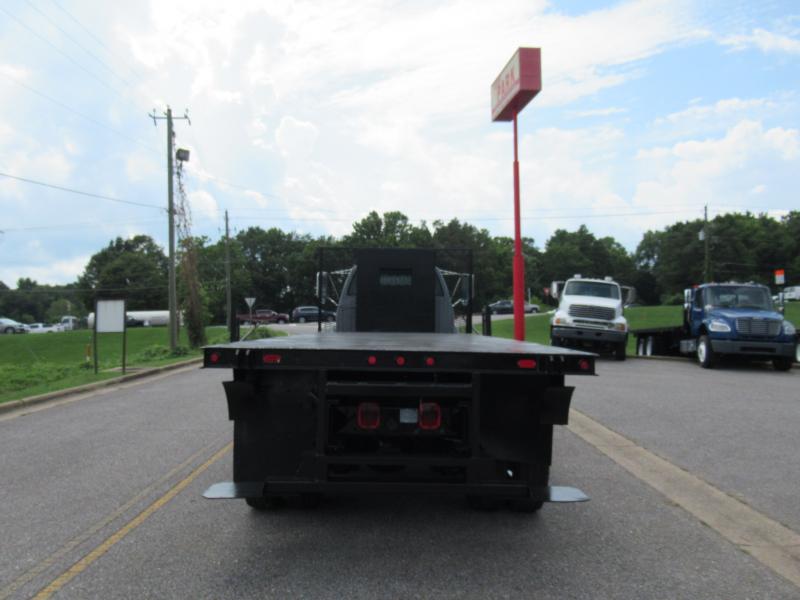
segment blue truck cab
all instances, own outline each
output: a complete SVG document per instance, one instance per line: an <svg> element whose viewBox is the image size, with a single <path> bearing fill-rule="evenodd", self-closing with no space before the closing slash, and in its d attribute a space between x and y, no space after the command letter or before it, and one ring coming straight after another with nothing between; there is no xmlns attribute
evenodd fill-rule
<svg viewBox="0 0 800 600"><path fill-rule="evenodd" d="M770 290L766 286L750 283L708 283L685 291L683 332L689 337L680 341L680 351L685 354L695 352L700 366L711 369L722 355L740 355L754 358L771 360L776 370L789 370L796 357L796 331L794 325L788 321L773 306Z"/></svg>

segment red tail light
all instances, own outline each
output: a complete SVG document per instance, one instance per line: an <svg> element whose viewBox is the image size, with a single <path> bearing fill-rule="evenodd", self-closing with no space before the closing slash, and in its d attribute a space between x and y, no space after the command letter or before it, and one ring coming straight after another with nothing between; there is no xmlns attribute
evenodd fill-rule
<svg viewBox="0 0 800 600"><path fill-rule="evenodd" d="M277 364L281 363L281 355L273 354L265 354L262 358L263 364Z"/></svg>
<svg viewBox="0 0 800 600"><path fill-rule="evenodd" d="M369 402L363 402L358 405L357 412L357 424L359 428L367 430L373 430L378 428L380 424L380 408L377 403Z"/></svg>
<svg viewBox="0 0 800 600"><path fill-rule="evenodd" d="M209 361L213 364L215 364L219 362L220 358L220 354L216 352L212 353L211 353L209 357Z"/></svg>
<svg viewBox="0 0 800 600"><path fill-rule="evenodd" d="M535 369L537 365L536 359L521 359L517 361L518 367L524 369Z"/></svg>
<svg viewBox="0 0 800 600"><path fill-rule="evenodd" d="M433 430L441 428L441 409L439 404L434 402L421 402L419 408L419 427L424 430Z"/></svg>
<svg viewBox="0 0 800 600"><path fill-rule="evenodd" d="M585 359L581 359L578 364L580 369L584 371L588 371L591 367L591 363L587 360Z"/></svg>
<svg viewBox="0 0 800 600"><path fill-rule="evenodd" d="M435 366L435 359L432 357L426 357L425 362L426 365L430 367Z"/></svg>
<svg viewBox="0 0 800 600"><path fill-rule="evenodd" d="M370 355L367 359L368 364L372 366L376 364L377 362L377 357L373 355Z"/></svg>
<svg viewBox="0 0 800 600"><path fill-rule="evenodd" d="M406 359L402 356L397 356L395 360L397 366L404 366L406 362Z"/></svg>

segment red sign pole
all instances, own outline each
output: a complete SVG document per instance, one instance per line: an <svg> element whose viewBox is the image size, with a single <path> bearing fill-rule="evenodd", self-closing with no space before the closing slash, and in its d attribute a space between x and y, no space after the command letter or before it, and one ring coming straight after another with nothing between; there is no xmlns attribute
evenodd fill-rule
<svg viewBox="0 0 800 600"><path fill-rule="evenodd" d="M520 216L520 193L517 126L517 114L514 114L513 122L514 138L514 159L513 166L514 188L514 213L515 231L513 265L513 292L514 314L514 336L516 340L524 341L525 337L524 302L524 261L522 253Z"/></svg>
<svg viewBox="0 0 800 600"><path fill-rule="evenodd" d="M522 250L520 216L520 192L518 148L517 115L541 90L541 53L539 48L519 48L495 80L491 88L491 113L493 121L513 121L514 137L514 156L513 169L515 237L514 241L513 274L514 338L522 342L525 338L524 303L524 261Z"/></svg>

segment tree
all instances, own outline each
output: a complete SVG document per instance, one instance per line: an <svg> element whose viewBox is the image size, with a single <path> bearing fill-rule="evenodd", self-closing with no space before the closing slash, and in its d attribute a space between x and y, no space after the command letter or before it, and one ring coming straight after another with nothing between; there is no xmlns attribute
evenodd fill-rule
<svg viewBox="0 0 800 600"><path fill-rule="evenodd" d="M86 290L83 294L83 301L87 307L93 308L94 300L98 295L105 295L126 298L128 310L142 310L165 309L168 304L168 260L160 247L147 235L138 235L128 239L116 238L105 248L92 256L83 273L78 280L78 285Z"/></svg>

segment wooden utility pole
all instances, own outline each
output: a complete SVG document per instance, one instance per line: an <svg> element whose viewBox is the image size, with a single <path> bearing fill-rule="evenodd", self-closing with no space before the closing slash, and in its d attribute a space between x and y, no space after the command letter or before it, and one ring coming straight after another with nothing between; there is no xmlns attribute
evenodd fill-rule
<svg viewBox="0 0 800 600"><path fill-rule="evenodd" d="M708 208L706 203L704 210L704 230L703 228L704 236L704 282L708 283L711 282L709 247L709 239Z"/></svg>
<svg viewBox="0 0 800 600"><path fill-rule="evenodd" d="M232 300L230 262L229 231L228 211L226 209L225 214L225 268L226 290L226 320L230 341L234 341L233 323Z"/></svg>
<svg viewBox="0 0 800 600"><path fill-rule="evenodd" d="M167 123L167 165L168 187L168 240L169 245L168 286L168 305L170 317L169 322L169 335L170 349L173 353L177 349L179 324L177 305L176 273L175 258L175 235L174 216L175 218L173 191L174 165L173 167L174 153L173 147L174 139L173 119L185 120L192 124L186 111L182 117L174 117L169 106L163 116L157 116L155 110L149 115L153 120L155 126L158 120L166 119Z"/></svg>

